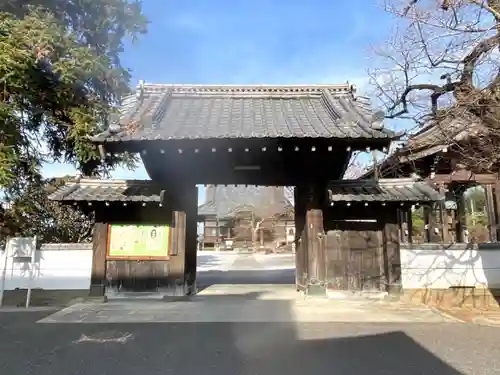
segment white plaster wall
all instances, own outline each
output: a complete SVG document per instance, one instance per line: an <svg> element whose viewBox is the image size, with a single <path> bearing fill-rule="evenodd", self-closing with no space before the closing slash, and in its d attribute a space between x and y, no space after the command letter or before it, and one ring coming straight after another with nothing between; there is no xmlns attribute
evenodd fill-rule
<svg viewBox="0 0 500 375"><path fill-rule="evenodd" d="M406 246L401 246L402 285L404 289L415 289L420 288L443 289L454 287L500 288L500 244L480 246L479 249L467 249L465 245L459 244L448 248L437 245L431 246L413 245L413 248Z"/></svg>
<svg viewBox="0 0 500 375"><path fill-rule="evenodd" d="M54 290L61 289L88 289L90 285L90 280L92 260L92 249L91 244L45 244L36 253L36 261L33 268L33 279L31 285L32 288L50 289ZM27 263L14 263L11 257L5 258L5 251L0 251L0 277L5 274L5 290L13 290L17 288L24 289L28 287L30 265Z"/></svg>

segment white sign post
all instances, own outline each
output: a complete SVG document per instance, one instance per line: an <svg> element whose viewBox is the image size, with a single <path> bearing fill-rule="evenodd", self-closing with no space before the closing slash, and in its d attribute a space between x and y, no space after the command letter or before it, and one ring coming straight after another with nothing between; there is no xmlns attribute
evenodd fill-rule
<svg viewBox="0 0 500 375"><path fill-rule="evenodd" d="M3 303L3 299L5 286L5 282L7 265L7 261L8 257L7 252L7 246L9 242L10 238L7 238L7 241L4 249L3 250L2 275L1 279L0 292L0 307L2 307Z"/></svg>
<svg viewBox="0 0 500 375"><path fill-rule="evenodd" d="M12 258L12 264L17 264L19 263L28 264L28 272L29 276L27 288L26 307L27 309L29 307L31 298L31 288L33 276L33 271L36 261L36 236L34 237L19 237L9 238L7 241L4 253L4 262L2 274L2 280L0 294L0 306L2 306L4 290L5 290L5 282L8 262L8 258Z"/></svg>

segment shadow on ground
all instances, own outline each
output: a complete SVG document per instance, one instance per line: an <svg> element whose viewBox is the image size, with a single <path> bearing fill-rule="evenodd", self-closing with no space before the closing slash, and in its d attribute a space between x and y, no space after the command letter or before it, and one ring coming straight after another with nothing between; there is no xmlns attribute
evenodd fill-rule
<svg viewBox="0 0 500 375"><path fill-rule="evenodd" d="M0 351L4 360L0 361L0 373L8 375L29 373L35 370L37 374L93 375L104 373L127 375L141 373L151 375L161 374L190 375L194 374L217 375L223 374L298 375L334 374L339 375L412 375L421 374L458 375L463 374L445 362L401 330L385 326L371 327L348 324L334 326L316 323L298 325L291 322L194 323L104 324L38 324L26 321L26 315L17 314L21 322L8 313L0 314ZM270 301L266 306L277 314L290 314L289 301ZM482 372L476 367L473 374L487 374ZM244 297L250 299L258 297L253 295ZM495 365L489 362L488 368Z"/></svg>

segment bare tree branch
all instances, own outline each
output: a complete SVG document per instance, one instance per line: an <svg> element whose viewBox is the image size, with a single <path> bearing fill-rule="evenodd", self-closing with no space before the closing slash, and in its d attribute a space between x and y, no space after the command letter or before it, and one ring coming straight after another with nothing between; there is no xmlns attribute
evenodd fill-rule
<svg viewBox="0 0 500 375"><path fill-rule="evenodd" d="M386 117L390 119L412 119L419 126L433 124L436 130L419 147L428 146L432 143L450 145L459 152L459 158L467 168L478 170L500 170L500 0L386 0L385 9L397 16L397 28L387 44L376 49L376 68L369 72L376 95L386 110Z"/></svg>

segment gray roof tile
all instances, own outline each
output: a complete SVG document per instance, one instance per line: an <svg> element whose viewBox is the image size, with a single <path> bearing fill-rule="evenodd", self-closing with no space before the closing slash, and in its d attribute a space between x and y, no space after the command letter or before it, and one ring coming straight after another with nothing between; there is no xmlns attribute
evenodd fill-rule
<svg viewBox="0 0 500 375"><path fill-rule="evenodd" d="M97 142L148 140L235 138L265 138L314 137L355 139L360 138L374 138L389 139L395 136L392 131L379 128L372 121L372 113L368 102L362 98L355 98L350 85L296 86L250 86L168 85L145 85L141 91L124 99L118 116L113 119L109 130L93 138Z"/></svg>
<svg viewBox="0 0 500 375"><path fill-rule="evenodd" d="M231 217L237 210L254 210L257 215L273 215L285 212L292 204L286 199L283 187L268 187L235 185L237 186L208 185L206 193L206 202L198 207L198 214L204 216ZM344 180L331 183L329 187L330 201L335 202L371 202L383 201L388 202L415 202L438 201L444 199L430 184L409 179L382 179L377 182L370 180ZM161 188L147 180L109 180L83 179L78 182L69 183L50 195L49 199L64 202L118 202L151 202L160 203Z"/></svg>
<svg viewBox="0 0 500 375"><path fill-rule="evenodd" d="M162 189L147 180L110 180L88 179L83 179L73 183L69 183L60 188L49 196L49 199L53 200L66 202L93 201L113 202L117 201L128 202L160 202L160 194Z"/></svg>
<svg viewBox="0 0 500 375"><path fill-rule="evenodd" d="M444 199L429 183L406 178L399 179L381 179L377 181L373 180L348 180L336 181L329 186L329 197L331 202L427 202L438 201Z"/></svg>

